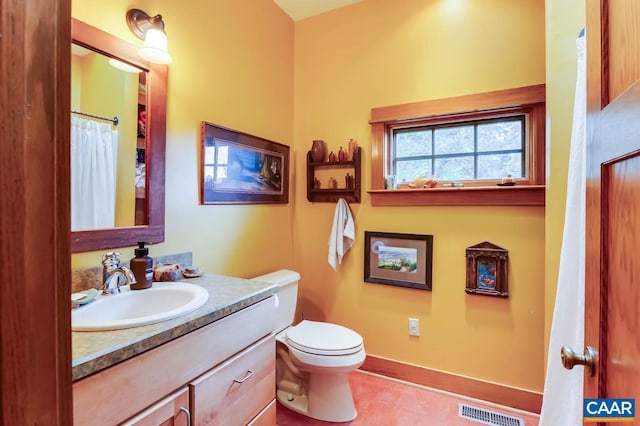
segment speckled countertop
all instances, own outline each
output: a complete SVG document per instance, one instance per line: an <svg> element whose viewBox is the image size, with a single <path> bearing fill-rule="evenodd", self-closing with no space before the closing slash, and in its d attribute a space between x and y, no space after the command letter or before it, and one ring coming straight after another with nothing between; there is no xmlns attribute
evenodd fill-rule
<svg viewBox="0 0 640 426"><path fill-rule="evenodd" d="M119 330L90 332L72 332L72 364L73 380L75 381L174 339L269 297L277 292L277 285L226 276L206 274L198 278L184 279L183 281L206 288L209 292L209 299L205 305L191 313L175 319L145 326Z"/></svg>

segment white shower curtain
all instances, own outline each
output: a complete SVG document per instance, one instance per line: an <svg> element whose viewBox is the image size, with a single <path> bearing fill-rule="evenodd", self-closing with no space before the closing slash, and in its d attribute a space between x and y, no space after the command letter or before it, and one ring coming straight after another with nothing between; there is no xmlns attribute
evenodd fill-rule
<svg viewBox="0 0 640 426"><path fill-rule="evenodd" d="M72 231L114 227L115 221L115 201L117 149L117 131L111 129L111 124L72 116L71 131L71 225Z"/></svg>
<svg viewBox="0 0 640 426"><path fill-rule="evenodd" d="M560 350L564 344L581 353L584 346L584 293L585 271L585 150L586 134L585 130L586 110L586 69L585 36L580 36L577 41L578 64L572 133L567 183L567 194L563 240L561 252L556 298L547 359L547 368L540 422L540 426L562 426L582 425L583 393L583 368L565 369L561 365Z"/></svg>

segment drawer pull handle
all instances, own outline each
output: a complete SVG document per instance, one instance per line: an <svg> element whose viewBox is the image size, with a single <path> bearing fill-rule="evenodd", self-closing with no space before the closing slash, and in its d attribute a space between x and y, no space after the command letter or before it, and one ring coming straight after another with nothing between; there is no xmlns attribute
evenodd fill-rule
<svg viewBox="0 0 640 426"><path fill-rule="evenodd" d="M253 376L254 372L255 371L248 369L244 377L241 379L234 379L233 381L240 384L243 383L251 377Z"/></svg>
<svg viewBox="0 0 640 426"><path fill-rule="evenodd" d="M179 409L180 412L184 412L186 414L187 418L187 426L191 426L191 416L190 412L187 408L181 407Z"/></svg>

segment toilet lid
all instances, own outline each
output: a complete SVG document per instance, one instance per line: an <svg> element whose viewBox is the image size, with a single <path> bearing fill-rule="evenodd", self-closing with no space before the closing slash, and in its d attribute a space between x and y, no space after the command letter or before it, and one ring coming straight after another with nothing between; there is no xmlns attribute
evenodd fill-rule
<svg viewBox="0 0 640 426"><path fill-rule="evenodd" d="M343 355L355 353L362 349L363 339L359 334L345 327L334 324L305 320L297 325L287 329L287 343L296 349L313 354L324 355Z"/></svg>

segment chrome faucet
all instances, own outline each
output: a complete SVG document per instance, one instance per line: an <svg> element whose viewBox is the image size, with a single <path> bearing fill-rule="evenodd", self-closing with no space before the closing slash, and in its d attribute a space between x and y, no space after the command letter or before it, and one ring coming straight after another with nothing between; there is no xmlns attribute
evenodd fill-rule
<svg viewBox="0 0 640 426"><path fill-rule="evenodd" d="M134 284L137 282L134 275L130 269L124 266L120 265L119 252L107 252L103 257L102 263L103 265L103 280L102 293L103 295L116 294L120 293L120 286Z"/></svg>

